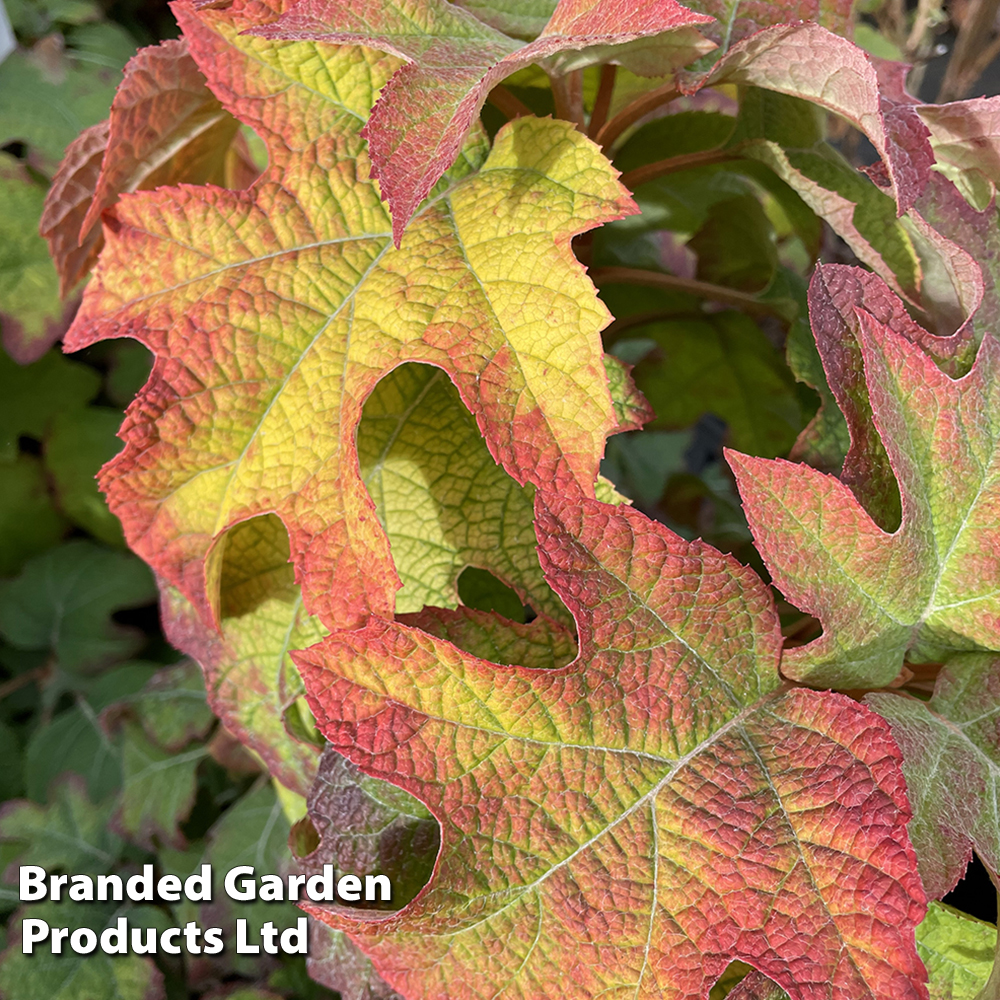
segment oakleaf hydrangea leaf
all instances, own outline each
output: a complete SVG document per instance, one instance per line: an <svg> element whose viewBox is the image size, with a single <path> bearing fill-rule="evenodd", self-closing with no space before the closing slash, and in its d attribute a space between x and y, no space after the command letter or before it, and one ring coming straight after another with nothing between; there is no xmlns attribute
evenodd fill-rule
<svg viewBox="0 0 1000 1000"><path fill-rule="evenodd" d="M305 691L288 651L310 645L327 634L317 620L306 613L297 592L288 598L273 595L241 615L222 619L220 630L210 627L178 591L167 588L164 593L164 621L168 637L174 645L197 658L204 671L209 704L228 730L255 754L279 783L305 797L316 774L318 749L302 741L289 729L288 714L300 712L299 700Z"/></svg>
<svg viewBox="0 0 1000 1000"><path fill-rule="evenodd" d="M228 187L246 187L257 173L232 147L239 125L209 90L183 40L169 40L143 49L125 66L124 77L112 103L109 120L84 131L69 146L46 201L40 229L48 241L58 269L64 294L90 270L104 242L98 221L102 212L115 203L120 193L181 182L218 184Z"/></svg>
<svg viewBox="0 0 1000 1000"><path fill-rule="evenodd" d="M691 9L712 15L719 22L702 30L725 50L742 39L772 25L803 21L815 22L839 35L848 34L853 4L848 0L693 0L687 4Z"/></svg>
<svg viewBox="0 0 1000 1000"><path fill-rule="evenodd" d="M454 610L438 608L426 608L415 614L397 616L397 621L452 643L459 648L480 658L507 665L518 664L534 668L563 667L577 657L576 639L567 627L542 615L525 624L507 620L495 613L460 607Z"/></svg>
<svg viewBox="0 0 1000 1000"><path fill-rule="evenodd" d="M971 372L960 380L950 379L919 347L865 310L859 310L858 335L873 420L898 483L902 514L900 528L891 534L879 526L843 482L803 465L729 453L752 532L777 587L797 607L817 616L825 628L820 639L785 653L781 666L785 675L816 686L884 687L896 677L906 656L918 663L958 650L995 649L1000 642L999 567L995 559L998 492L998 429L995 423L1000 382L1000 344L987 334ZM837 372L827 369L833 387Z"/></svg>
<svg viewBox="0 0 1000 1000"><path fill-rule="evenodd" d="M50 255L59 278L60 295L66 296L91 269L103 244L103 234L95 230L83 241L79 231L91 205L108 142L110 122L104 121L83 130L68 146L45 198L39 225L40 235L47 241Z"/></svg>
<svg viewBox="0 0 1000 1000"><path fill-rule="evenodd" d="M427 881L433 869L439 846L439 826L423 804L394 785L365 775L339 753L328 747L323 753L315 782L309 796L309 815L319 837L319 847L300 862L304 870L321 872L323 864L333 863L338 872L361 874L376 872L386 874L391 883L393 898L384 902L377 900L378 908L398 910L411 901Z"/></svg>
<svg viewBox="0 0 1000 1000"><path fill-rule="evenodd" d="M992 199L996 184L1000 179L1000 100L996 97L982 97L938 105L926 104L918 106L917 112L928 127L936 159L943 173L956 183L973 204L980 202L976 207L985 208Z"/></svg>
<svg viewBox="0 0 1000 1000"><path fill-rule="evenodd" d="M386 86L365 129L372 157L372 170L392 211L394 240L398 243L415 210L456 158L492 87L519 69L562 52L623 43L711 21L672 0L650 0L640 5L621 4L618 0L559 0L536 40L527 44L508 36L444 0L421 0L417 3L402 3L397 0L374 0L361 9L349 0L300 0L273 24L252 31L266 38L307 39L368 46L396 55L406 63ZM698 50L692 45L684 62L694 58Z"/></svg>
<svg viewBox="0 0 1000 1000"><path fill-rule="evenodd" d="M132 546L204 613L204 559L214 538L237 522L272 511L286 523L306 605L329 625L359 624L370 610L391 617L396 577L379 524L357 472L354 437L363 401L382 376L406 359L434 364L447 370L495 456L513 478L591 495L605 438L616 426L598 334L609 316L568 250L572 234L631 210L631 202L596 147L565 122L520 118L501 131L485 161L481 139L474 139L442 190L416 217L401 248L393 248L387 214L371 180L360 130L376 90L397 63L368 50L265 40L238 34L248 21L236 10L193 11L177 7L191 53L224 106L267 139L271 167L249 193L185 186L126 196L113 208L106 246L68 340L73 349L105 337L136 336L159 356L150 381L125 420L125 449L102 473L102 484Z"/></svg>
<svg viewBox="0 0 1000 1000"><path fill-rule="evenodd" d="M481 437L472 414L465 408L454 385L440 369L407 364L389 374L377 385L365 405L357 436L360 472L390 543L394 565L403 585L394 599L396 613L414 613L426 606L454 607L457 603L456 583L461 570L470 565L487 570L512 588L537 611L564 618L565 610L544 581L535 548L536 540L531 526L533 488L520 486L496 464Z"/></svg>
<svg viewBox="0 0 1000 1000"><path fill-rule="evenodd" d="M904 754L904 772L914 815L908 830L917 850L922 880L930 898L940 898L947 894L963 876L974 849L995 880L1000 883L1000 661L995 654L978 653L953 656L943 667L930 702L879 693L868 696L868 703L891 723L894 737Z"/></svg>
<svg viewBox="0 0 1000 1000"><path fill-rule="evenodd" d="M802 98L835 113L863 132L881 156L900 215L910 208L925 186L934 160L926 126L907 105L882 101L877 70L869 56L860 47L814 23L798 24L785 24L767 28L735 45L714 67L705 82L711 86L726 83L756 86Z"/></svg>
<svg viewBox="0 0 1000 1000"><path fill-rule="evenodd" d="M441 848L433 877L421 894L396 916L378 917L312 905L308 909L361 944L382 977L404 995L497 996L589 998L605 995L701 1000L734 958L759 968L798 1000L825 998L923 997L912 931L925 909L904 827L909 816L897 751L884 721L844 696L781 688L777 668L781 639L771 598L756 574L701 542L686 542L635 510L538 491L536 510L541 559L550 583L573 613L580 633L580 657L566 668L540 670L489 663L419 630L382 622L332 634L318 646L296 655L318 722L333 747L369 775L390 781L422 801L441 825Z"/></svg>
<svg viewBox="0 0 1000 1000"><path fill-rule="evenodd" d="M371 962L346 934L332 929L318 921L310 921L310 952L306 962L310 978L340 994L341 1000L405 1000L385 983L374 970Z"/></svg>

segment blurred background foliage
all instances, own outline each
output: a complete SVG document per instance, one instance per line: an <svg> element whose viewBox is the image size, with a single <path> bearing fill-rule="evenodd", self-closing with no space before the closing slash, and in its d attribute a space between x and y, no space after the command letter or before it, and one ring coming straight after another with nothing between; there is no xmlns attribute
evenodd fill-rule
<svg viewBox="0 0 1000 1000"><path fill-rule="evenodd" d="M75 872L132 872L151 860L160 872L187 875L206 859L224 868L246 861L275 873L291 862L286 841L304 803L280 799L255 759L223 730L207 707L200 670L169 647L159 630L154 581L144 564L126 550L119 523L106 506L93 476L121 447L116 433L126 407L150 373L151 356L135 341L112 341L67 358L57 344L79 300L79 287L63 297L38 226L45 195L66 146L81 130L105 119L124 65L138 47L178 34L163 0L4 0L17 47L0 64L0 332L6 349L0 355L0 813L0 916L9 917L19 906L10 868L16 861ZM854 262L847 249L783 182L760 164L723 157L643 183L642 167L668 156L705 153L754 135L754 116L777 116L802 150L826 136L854 168L875 158L858 133L777 98L759 107L723 92L705 92L634 128L614 153L644 212L581 238L575 246L617 319L605 332L606 349L628 364L658 416L645 430L611 438L602 470L637 506L688 538L701 537L761 569L721 449L727 444L765 457L785 454L818 407L818 396L795 377L807 366L811 347L804 306L807 277L817 259ZM308 979L302 959L168 956L46 960L35 956L30 977L15 946L0 959L0 993L14 1000L219 996L320 998L334 994ZM874 56L914 63L909 88L927 101L997 93L1000 0L863 0L856 9L855 39ZM464 602L521 617L520 601L484 571L469 570L459 585ZM541 115L553 111L547 81L528 69L506 82L510 93ZM200 917L186 904L130 907L126 914L134 926L163 927ZM118 913L98 904L64 909L55 919L101 927ZM707 312L700 297L670 283L670 276L715 285L725 308ZM815 623L786 608L786 636L801 643L815 636ZM974 871L950 901L977 913ZM297 913L287 904L252 918L292 922ZM205 917L229 927L237 914L223 906ZM872 203L872 224L894 226L881 203ZM495 130L503 120L487 105L483 123ZM599 81L589 70L584 82L591 103ZM655 275L645 286L634 283L637 269Z"/></svg>

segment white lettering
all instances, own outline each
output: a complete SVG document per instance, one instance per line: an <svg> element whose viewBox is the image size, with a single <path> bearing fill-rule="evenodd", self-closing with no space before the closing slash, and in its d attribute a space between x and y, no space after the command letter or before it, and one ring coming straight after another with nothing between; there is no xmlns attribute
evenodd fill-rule
<svg viewBox="0 0 1000 1000"><path fill-rule="evenodd" d="M43 941L49 936L49 926L45 920L34 918L23 919L22 926L22 953L28 955L33 954L34 945Z"/></svg>
<svg viewBox="0 0 1000 1000"><path fill-rule="evenodd" d="M19 898L21 902L42 900L46 897L47 891L45 881L46 873L43 867L31 865L22 865L19 870Z"/></svg>
<svg viewBox="0 0 1000 1000"><path fill-rule="evenodd" d="M237 936L237 945L236 950L237 954L259 954L260 950L259 945L252 945L248 943L247 936L247 919L240 918L236 920Z"/></svg>
<svg viewBox="0 0 1000 1000"><path fill-rule="evenodd" d="M361 897L361 892L362 884L360 878L354 875L344 875L337 881L337 892L340 897L347 901L359 901Z"/></svg>
<svg viewBox="0 0 1000 1000"><path fill-rule="evenodd" d="M254 881L248 878L242 879L242 888L237 888L236 880L239 875L254 875L254 868L250 866L238 866L227 873L224 884L225 891L231 899L243 902L255 900L256 888Z"/></svg>

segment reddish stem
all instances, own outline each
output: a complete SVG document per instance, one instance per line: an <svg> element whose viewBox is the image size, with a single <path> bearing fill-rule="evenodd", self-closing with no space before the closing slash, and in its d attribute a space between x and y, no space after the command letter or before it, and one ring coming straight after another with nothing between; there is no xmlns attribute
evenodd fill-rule
<svg viewBox="0 0 1000 1000"><path fill-rule="evenodd" d="M619 136L630 126L657 108L680 96L680 92L674 84L666 84L642 95L628 105L606 123L594 136L595 142L606 148L610 147Z"/></svg>
<svg viewBox="0 0 1000 1000"><path fill-rule="evenodd" d="M617 66L610 64L606 64L602 67L598 90L588 129L588 134L592 139L601 129L605 125L610 108L616 76Z"/></svg>

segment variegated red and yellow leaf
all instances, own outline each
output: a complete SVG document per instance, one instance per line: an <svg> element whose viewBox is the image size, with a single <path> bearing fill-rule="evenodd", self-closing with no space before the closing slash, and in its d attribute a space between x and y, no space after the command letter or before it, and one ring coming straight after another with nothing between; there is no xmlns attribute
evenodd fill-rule
<svg viewBox="0 0 1000 1000"><path fill-rule="evenodd" d="M820 618L825 633L811 644L786 651L781 666L786 675L813 685L856 688L884 686L897 677L906 656L920 663L959 650L996 649L1000 643L1000 565L997 559L1000 491L1000 343L987 334L973 369L959 381L950 378L910 339L913 323L891 307L884 323L862 308L857 330L873 421L897 482L901 501L901 524L891 532L879 526L844 482L806 466L728 453L757 545L778 587L794 605ZM831 383L842 377L840 391L849 396L853 368L847 363L841 371L828 367ZM855 411L853 430L864 423L863 413Z"/></svg>
<svg viewBox="0 0 1000 1000"><path fill-rule="evenodd" d="M925 997L912 934L925 906L904 827L909 816L896 748L883 721L844 696L781 688L776 670L781 640L768 591L753 573L701 542L687 542L630 508L539 492L535 500L541 559L550 583L574 614L580 633L580 656L567 667L538 669L489 663L415 628L375 621L359 631L338 632L296 657L320 727L334 747L367 773L401 787L424 802L442 826L441 849L432 879L421 895L397 915L380 916L312 905L308 909L352 936L373 959L379 974L404 995L422 997L587 998L612 995L671 1000L700 1000L733 959L749 962L799 1000Z"/></svg>
<svg viewBox="0 0 1000 1000"><path fill-rule="evenodd" d="M379 200L360 132L375 95L399 62L359 48L264 40L239 33L261 19L261 5L197 12L182 4L176 8L191 52L222 104L266 140L271 166L250 192L187 186L126 195L107 215L105 249L67 342L73 350L105 337L136 336L158 355L150 381L126 417L124 451L103 473L103 484L134 548L206 613L205 561L214 539L236 522L276 512L289 530L292 555L308 606L331 627L359 624L369 612L391 617L397 580L382 531L358 473L354 436L364 400L381 377L405 360L421 361L446 369L500 464L517 480L591 495L606 436L617 427L597 332L609 317L568 249L573 234L633 209L598 149L566 123L522 118L503 129L488 156L478 132L441 188L415 219L401 248L393 248L387 209Z"/></svg>
<svg viewBox="0 0 1000 1000"><path fill-rule="evenodd" d="M537 38L528 44L506 35L445 0L421 0L414 4L395 0L373 0L361 8L351 0L300 0L273 24L253 29L253 33L269 38L305 39L364 45L393 54L406 62L384 89L364 132L370 146L373 172L392 211L394 238L397 244L418 206L455 160L492 87L517 70L565 52L616 45L685 29L684 41L674 56L682 66L710 48L691 28L712 18L692 11L673 0L649 0L641 4L611 0L559 0ZM667 73L674 66L665 64L660 72Z"/></svg>

